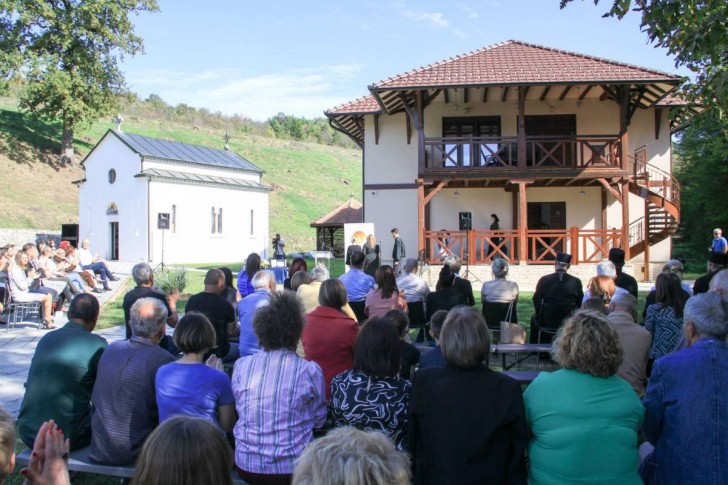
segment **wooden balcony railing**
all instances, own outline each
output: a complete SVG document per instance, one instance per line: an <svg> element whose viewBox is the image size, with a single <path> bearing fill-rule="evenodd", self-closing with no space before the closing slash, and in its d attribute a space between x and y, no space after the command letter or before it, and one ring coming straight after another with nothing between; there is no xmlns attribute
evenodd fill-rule
<svg viewBox="0 0 728 485"><path fill-rule="evenodd" d="M490 264L494 258L502 258L511 263L524 261L528 264L554 264L557 252L569 252L572 256L572 264L587 263L596 263L608 258L609 250L614 247L621 247L622 229L611 229L604 230L572 228L561 230L526 230L527 246L527 255L517 255L519 230L511 230L433 231L425 230L426 247L425 258L429 264L438 264L449 255L455 255L465 264Z"/></svg>
<svg viewBox="0 0 728 485"><path fill-rule="evenodd" d="M425 168L429 171L456 170L477 171L485 173L499 169L518 169L518 141L516 137L468 136L464 137L425 138L422 149L425 153ZM551 136L526 137L526 167L542 169L581 169L588 168L621 167L619 153L619 135L590 135L567 138Z"/></svg>

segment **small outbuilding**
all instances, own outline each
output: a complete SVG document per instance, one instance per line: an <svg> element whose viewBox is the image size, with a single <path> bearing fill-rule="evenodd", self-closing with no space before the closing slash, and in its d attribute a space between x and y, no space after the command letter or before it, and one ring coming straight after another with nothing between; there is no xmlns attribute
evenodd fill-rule
<svg viewBox="0 0 728 485"><path fill-rule="evenodd" d="M268 247L269 187L262 183L263 170L234 152L122 132L110 129L84 159L85 178L74 183L79 184L79 239L90 239L92 250L108 260L147 261L155 264L206 263L242 260L253 251L266 258Z"/></svg>
<svg viewBox="0 0 728 485"><path fill-rule="evenodd" d="M310 227L316 228L316 247L318 251L331 251L335 257L343 257L344 253L344 224L353 223L359 223L363 222L363 211L362 204L356 200L352 198L310 224Z"/></svg>

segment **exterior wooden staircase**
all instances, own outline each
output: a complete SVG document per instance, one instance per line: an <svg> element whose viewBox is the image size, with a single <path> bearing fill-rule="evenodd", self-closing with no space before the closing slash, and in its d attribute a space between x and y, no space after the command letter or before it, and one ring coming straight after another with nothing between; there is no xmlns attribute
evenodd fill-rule
<svg viewBox="0 0 728 485"><path fill-rule="evenodd" d="M645 200L645 217L639 219L630 224L629 232L630 248L630 256L633 257L644 252L647 245L654 245L672 235L677 231L680 219L680 186L677 180L670 174L638 158L630 157L633 167L633 174L629 183L629 191Z"/></svg>

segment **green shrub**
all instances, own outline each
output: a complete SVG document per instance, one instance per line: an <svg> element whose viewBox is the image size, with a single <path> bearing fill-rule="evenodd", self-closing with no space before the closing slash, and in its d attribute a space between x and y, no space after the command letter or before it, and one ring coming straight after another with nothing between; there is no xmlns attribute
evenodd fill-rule
<svg viewBox="0 0 728 485"><path fill-rule="evenodd" d="M162 269L159 268L154 271L154 280L155 286L166 294L170 294L177 290L182 293L186 287L188 282L186 269L182 268Z"/></svg>

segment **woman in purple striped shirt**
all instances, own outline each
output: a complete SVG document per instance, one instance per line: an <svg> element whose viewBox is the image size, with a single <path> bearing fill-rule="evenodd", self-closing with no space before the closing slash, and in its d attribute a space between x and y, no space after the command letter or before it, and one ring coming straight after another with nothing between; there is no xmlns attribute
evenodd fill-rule
<svg viewBox="0 0 728 485"><path fill-rule="evenodd" d="M232 386L239 418L234 429L236 445L235 456L236 467L240 476L251 485L266 484L290 483L295 461L313 438L313 429L323 427L327 412L323 373L318 364L307 361L296 354L296 349L304 324L303 308L297 296L291 292L272 293L269 305L258 309L253 320L253 327L262 350L255 354L239 359L235 364L232 381Z"/></svg>

